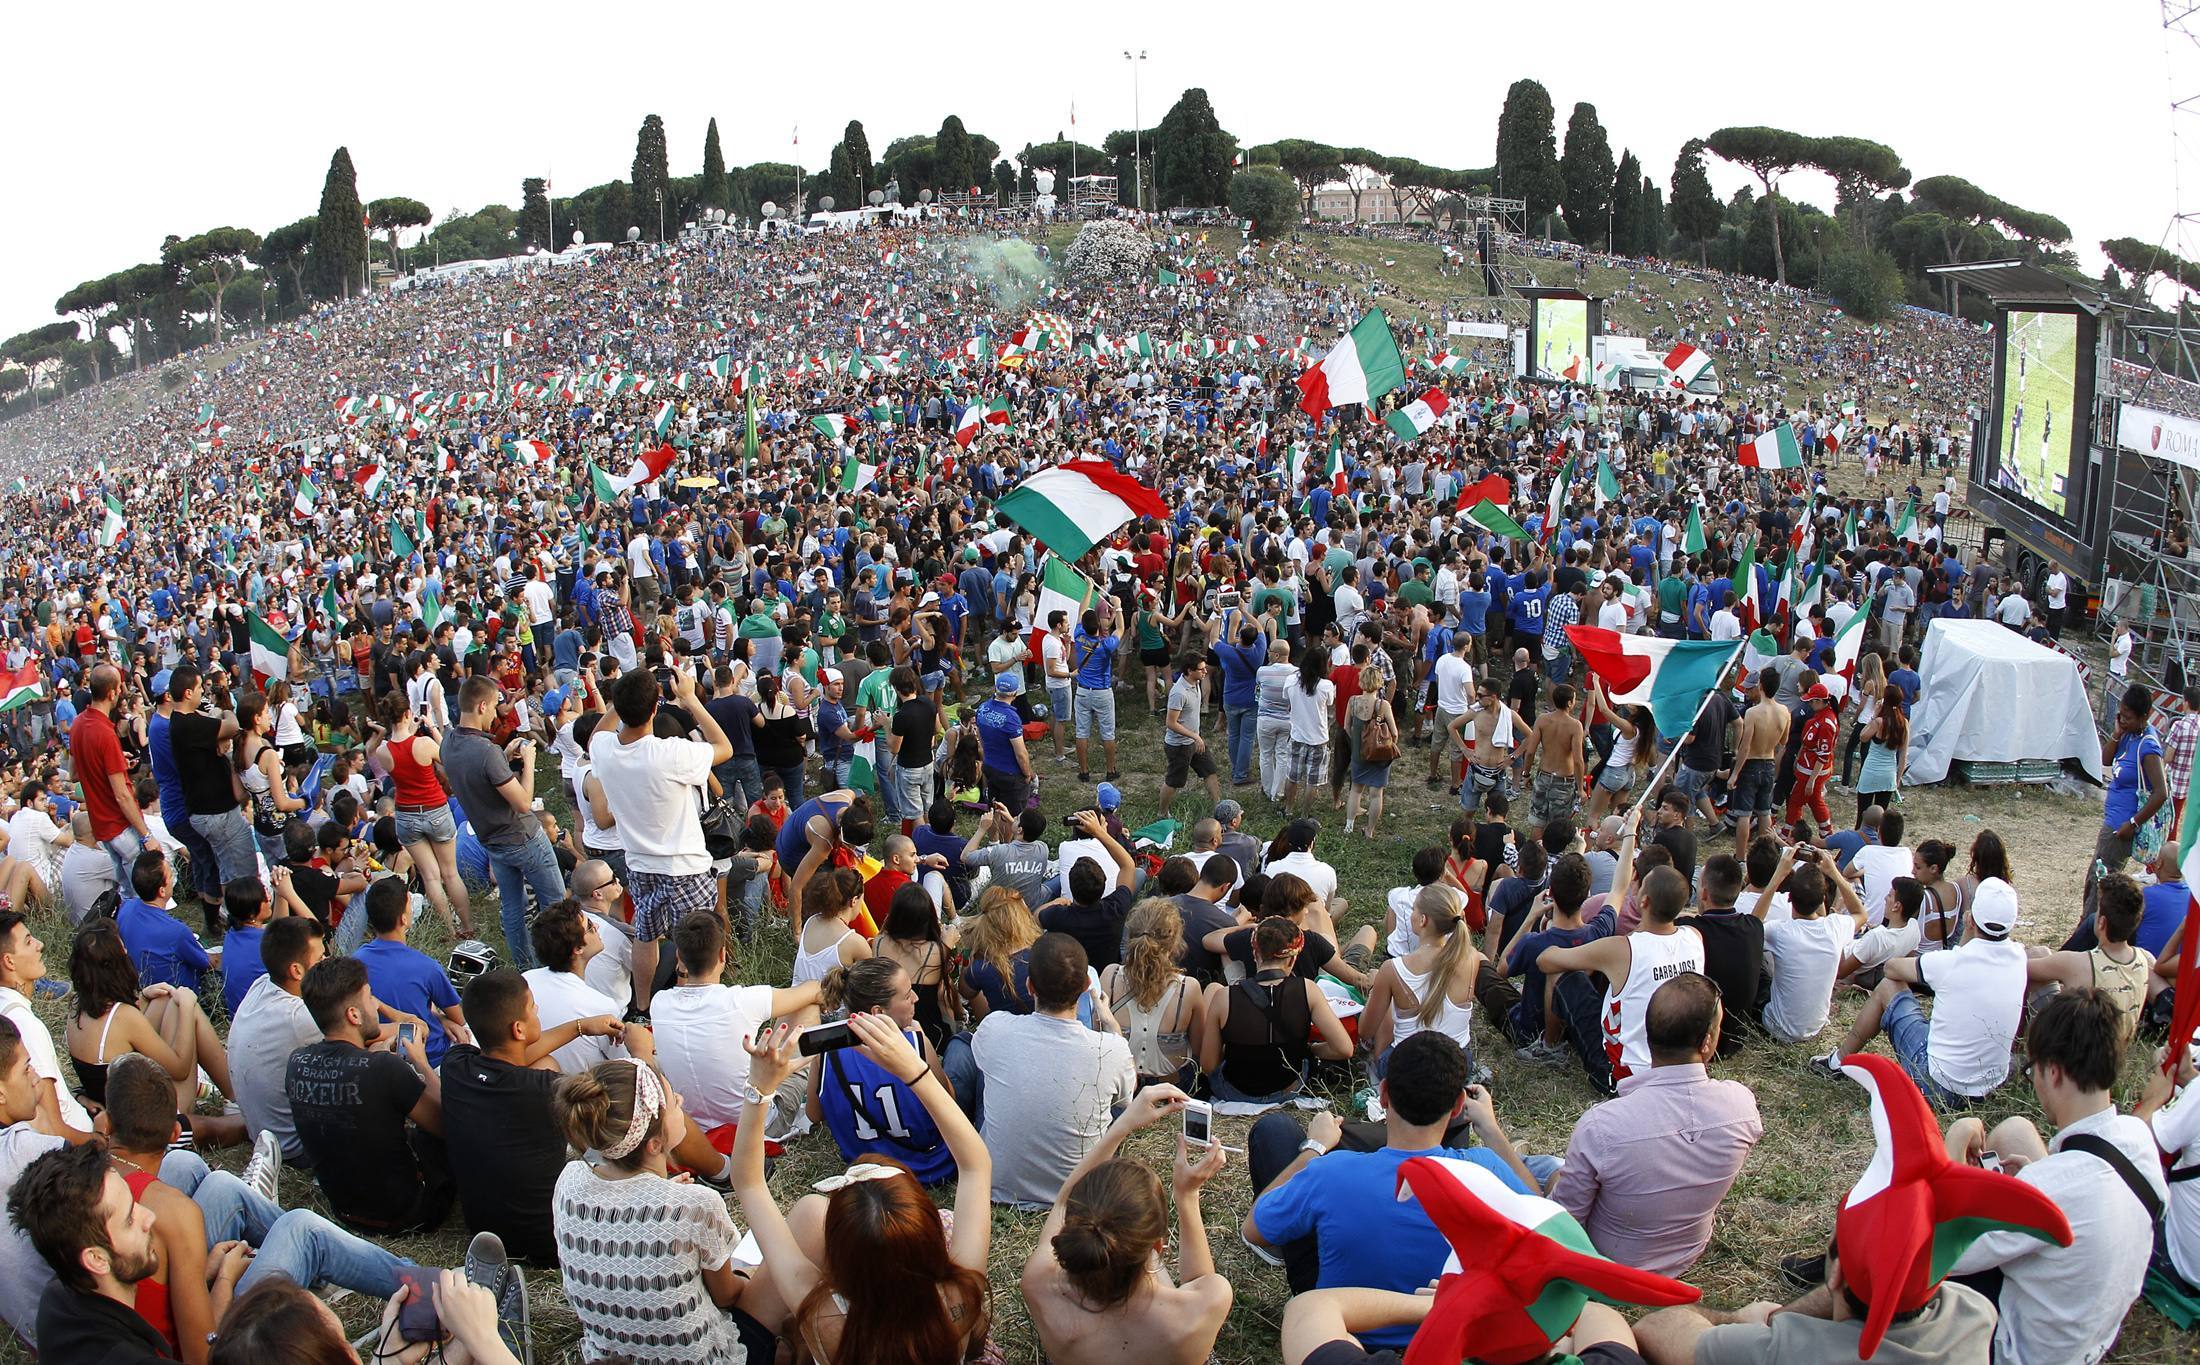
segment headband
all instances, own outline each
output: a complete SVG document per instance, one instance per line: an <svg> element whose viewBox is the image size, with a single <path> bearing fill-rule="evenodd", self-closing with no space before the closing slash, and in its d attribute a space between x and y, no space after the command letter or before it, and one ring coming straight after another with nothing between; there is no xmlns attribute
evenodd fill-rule
<svg viewBox="0 0 2200 1365"><path fill-rule="evenodd" d="M601 1149L601 1153L607 1160L619 1160L628 1157L639 1147L647 1130L661 1110L663 1097L661 1082L649 1066L639 1060L632 1062L635 1072L634 1102L625 1133L615 1142Z"/></svg>

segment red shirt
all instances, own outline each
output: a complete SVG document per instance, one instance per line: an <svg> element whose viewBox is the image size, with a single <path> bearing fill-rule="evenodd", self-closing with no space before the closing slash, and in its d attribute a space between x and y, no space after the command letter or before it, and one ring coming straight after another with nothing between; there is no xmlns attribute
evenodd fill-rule
<svg viewBox="0 0 2200 1365"><path fill-rule="evenodd" d="M1840 726L1838 711L1832 706L1817 708L1806 721L1801 735L1797 757L1797 776L1807 780L1830 774L1837 734Z"/></svg>
<svg viewBox="0 0 2200 1365"><path fill-rule="evenodd" d="M1335 709L1337 726L1343 729L1347 724L1347 711L1350 701L1360 693L1360 666L1349 662L1332 669L1330 676L1336 690Z"/></svg>
<svg viewBox="0 0 2200 1365"><path fill-rule="evenodd" d="M111 775L122 774L127 781L127 767L114 723L109 716L96 707L86 706L72 724L69 741L74 774L80 783L95 838L102 842L116 838L129 826L112 788Z"/></svg>
<svg viewBox="0 0 2200 1365"><path fill-rule="evenodd" d="M864 883L863 898L875 924L884 924L888 918L892 900L897 891L912 880L908 874L891 868L882 868Z"/></svg>

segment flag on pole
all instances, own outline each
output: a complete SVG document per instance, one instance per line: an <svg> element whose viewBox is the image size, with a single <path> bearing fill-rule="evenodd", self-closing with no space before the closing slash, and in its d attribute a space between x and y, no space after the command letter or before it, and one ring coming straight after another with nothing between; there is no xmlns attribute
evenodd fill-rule
<svg viewBox="0 0 2200 1365"><path fill-rule="evenodd" d="M1720 680L1739 648L1731 642L1669 640L1659 636L1625 634L1604 628L1576 624L1567 629L1567 639L1589 669L1603 679L1614 703L1649 705L1660 734L1679 735L1692 725L1695 711Z"/></svg>
<svg viewBox="0 0 2200 1365"><path fill-rule="evenodd" d="M1763 469L1799 467L1802 462L1800 449L1791 424L1784 422L1737 447L1737 462L1743 466Z"/></svg>
<svg viewBox="0 0 2200 1365"><path fill-rule="evenodd" d="M2193 902L2190 888L2200 885L2200 823L2200 800L2187 799L2182 809L2177 848L2182 876L2188 889L2188 902L2178 940L2179 964L2174 1008L2164 1066L2166 1073L2175 1076L2191 1041L2196 1025L2200 1023L2200 903Z"/></svg>
<svg viewBox="0 0 2200 1365"><path fill-rule="evenodd" d="M1556 525L1564 511L1566 490L1573 474L1574 460L1570 455L1555 473L1547 497L1537 543L1547 544L1554 532Z"/></svg>
<svg viewBox="0 0 2200 1365"><path fill-rule="evenodd" d="M331 579L325 582L320 605L322 622L333 625L339 620L341 613L340 599L336 591L335 581Z"/></svg>
<svg viewBox="0 0 2200 1365"><path fill-rule="evenodd" d="M1845 685L1851 682L1865 639L1865 624L1872 613L1868 598L1865 605L1857 609L1834 636L1826 674L1841 677Z"/></svg>
<svg viewBox="0 0 2200 1365"><path fill-rule="evenodd" d="M1388 393L1404 381L1405 365L1382 309L1371 309L1317 364L1300 376L1297 382L1302 394L1299 407L1318 420L1330 407L1355 403L1365 404Z"/></svg>
<svg viewBox="0 0 2200 1365"><path fill-rule="evenodd" d="M247 622L250 645L250 669L263 688L268 681L288 678L290 645L287 639L257 613L247 610Z"/></svg>
<svg viewBox="0 0 2200 1365"><path fill-rule="evenodd" d="M1664 359L1664 364L1669 373L1670 387L1677 389L1685 389L1711 365L1711 359L1692 345L1681 343L1672 349Z"/></svg>
<svg viewBox="0 0 2200 1365"><path fill-rule="evenodd" d="M1596 485L1599 504L1608 499L1617 499L1620 495L1620 487L1616 475L1605 454L1599 451L1597 458L1597 470Z"/></svg>
<svg viewBox="0 0 2200 1365"><path fill-rule="evenodd" d="M293 516L299 518L312 515L320 495L320 491L309 475L302 475L293 502Z"/></svg>
<svg viewBox="0 0 2200 1365"><path fill-rule="evenodd" d="M421 601L420 619L431 632L440 624L443 618L443 610L439 594L432 585L423 589Z"/></svg>
<svg viewBox="0 0 2200 1365"><path fill-rule="evenodd" d="M413 554L415 547L414 539L408 535L402 522L394 517L389 521L388 532L393 555L401 561L407 559Z"/></svg>
<svg viewBox="0 0 2200 1365"><path fill-rule="evenodd" d="M353 479L363 496L371 500L378 499L387 481L387 470L383 466L370 464L362 467L353 475Z"/></svg>
<svg viewBox="0 0 2200 1365"><path fill-rule="evenodd" d="M105 496L103 520L98 535L98 542L102 548L111 548L118 542L126 527L127 523L120 500L111 494Z"/></svg>
<svg viewBox="0 0 2200 1365"><path fill-rule="evenodd" d="M27 706L43 697L46 691L43 675L35 661L27 661L21 668L5 676L4 683L0 683L0 712L12 711Z"/></svg>
<svg viewBox="0 0 2200 1365"><path fill-rule="evenodd" d="M811 425L822 436L837 443L843 442L850 424L849 419L842 414L823 414L811 418Z"/></svg>
<svg viewBox="0 0 2200 1365"><path fill-rule="evenodd" d="M1038 472L1003 496L995 508L1038 538L1059 555L1074 561L1132 517L1165 518L1168 510L1158 495L1105 460L1076 460Z"/></svg>
<svg viewBox="0 0 2200 1365"><path fill-rule="evenodd" d="M1758 543L1753 539L1743 545L1734 569L1733 580L1737 596L1736 607L1745 630L1753 630L1763 622L1762 602L1755 556Z"/></svg>
<svg viewBox="0 0 2200 1365"><path fill-rule="evenodd" d="M531 459L540 464L551 463L555 455L554 449L546 442L538 440L506 441L502 447L507 457L514 460Z"/></svg>
<svg viewBox="0 0 2200 1365"><path fill-rule="evenodd" d="M750 467L757 457L759 450L758 425L754 390L750 389L743 393L744 409L744 428L742 446L742 461L744 469Z"/></svg>
<svg viewBox="0 0 2200 1365"><path fill-rule="evenodd" d="M874 463L864 463L852 451L844 459L839 487L844 491L859 491L868 487L875 478L880 466Z"/></svg>
<svg viewBox="0 0 2200 1365"><path fill-rule="evenodd" d="M973 401L965 407L959 418L954 437L958 446L967 448L986 426L1008 427L1011 416L1009 401L1004 397L998 397L986 402Z"/></svg>
<svg viewBox="0 0 2200 1365"><path fill-rule="evenodd" d="M1494 534L1511 539L1526 540L1527 532L1504 509L1488 499L1481 499L1465 510L1464 517Z"/></svg>
<svg viewBox="0 0 2200 1365"><path fill-rule="evenodd" d="M651 417L651 425L660 441L666 437L676 410L675 403L667 399Z"/></svg>
<svg viewBox="0 0 2200 1365"><path fill-rule="evenodd" d="M1386 415L1384 420L1393 434L1403 441L1411 441L1426 433L1442 418L1448 407L1449 400L1441 389L1432 387L1411 403Z"/></svg>
<svg viewBox="0 0 2200 1365"><path fill-rule="evenodd" d="M1913 495L1906 503L1894 527L1894 532L1897 537L1906 540L1914 538L1914 531L1917 500Z"/></svg>
<svg viewBox="0 0 2200 1365"><path fill-rule="evenodd" d="M1683 538L1682 549L1685 554L1700 555L1706 550L1707 544L1701 517L1700 507L1692 505Z"/></svg>
<svg viewBox="0 0 2200 1365"><path fill-rule="evenodd" d="M1028 645L1034 658L1041 657L1046 624L1055 610L1066 611L1073 624L1077 621L1088 598L1097 592L1095 585L1075 568L1065 551L1050 556L1042 567L1038 598Z"/></svg>

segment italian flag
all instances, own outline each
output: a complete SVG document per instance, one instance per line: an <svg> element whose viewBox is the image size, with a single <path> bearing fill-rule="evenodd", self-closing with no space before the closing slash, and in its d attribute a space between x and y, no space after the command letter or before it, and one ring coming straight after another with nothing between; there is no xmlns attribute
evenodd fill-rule
<svg viewBox="0 0 2200 1365"><path fill-rule="evenodd" d="M1682 547L1683 552L1690 555L1701 555L1707 546L1701 515L1700 507L1692 505L1684 532Z"/></svg>
<svg viewBox="0 0 2200 1365"><path fill-rule="evenodd" d="M293 500L293 516L301 518L312 514L321 493L309 475L302 476Z"/></svg>
<svg viewBox="0 0 2200 1365"><path fill-rule="evenodd" d="M250 670L262 686L268 681L287 678L290 645L287 639L257 613L247 610L247 623L250 642Z"/></svg>
<svg viewBox="0 0 2200 1365"><path fill-rule="evenodd" d="M877 788L877 748L875 728L868 727L855 732L848 785L855 790L876 792Z"/></svg>
<svg viewBox="0 0 2200 1365"><path fill-rule="evenodd" d="M1442 418L1448 407L1449 400L1441 389L1432 387L1411 403L1386 415L1384 419L1390 430L1403 441L1411 441L1426 433Z"/></svg>
<svg viewBox="0 0 2200 1365"><path fill-rule="evenodd" d="M844 460L839 487L845 491L857 491L868 487L875 478L880 467L878 464L861 462L855 454L851 453Z"/></svg>
<svg viewBox="0 0 2200 1365"><path fill-rule="evenodd" d="M1821 438L1829 452L1837 454L1847 437L1848 429L1846 421L1838 421Z"/></svg>
<svg viewBox="0 0 2200 1365"><path fill-rule="evenodd" d="M1834 636L1827 672L1842 679L1845 685L1851 682L1866 636L1865 625L1871 614L1868 598L1867 603L1856 611Z"/></svg>
<svg viewBox="0 0 2200 1365"><path fill-rule="evenodd" d="M1300 376L1297 382L1302 395L1299 407L1317 420L1331 407L1354 403L1365 404L1388 393L1404 381L1405 366L1385 315L1380 309L1370 310L1316 365Z"/></svg>
<svg viewBox="0 0 2200 1365"><path fill-rule="evenodd" d="M1464 510L1463 516L1495 535L1523 541L1527 538L1527 532L1497 503L1485 498L1479 500Z"/></svg>
<svg viewBox="0 0 2200 1365"><path fill-rule="evenodd" d="M2180 958L2174 1011L2164 1068L2174 1077L2189 1045L2196 1026L2200 1026L2200 903L2191 902L2188 890L2188 904L2178 938ZM2182 807L2178 841L2179 860L2188 888L2198 885L2193 879L2200 871L2200 802L2188 798Z"/></svg>
<svg viewBox="0 0 2200 1365"><path fill-rule="evenodd" d="M540 464L550 464L556 453L548 443L540 440L505 441L503 448L506 455L513 460L531 459Z"/></svg>
<svg viewBox="0 0 2200 1365"><path fill-rule="evenodd" d="M1548 543L1564 510L1566 490L1574 471L1574 459L1570 455L1555 473L1546 501L1543 518L1538 539L1539 543Z"/></svg>
<svg viewBox="0 0 2200 1365"><path fill-rule="evenodd" d="M1691 345L1683 343L1673 348L1664 359L1665 368L1669 371L1671 387L1684 390L1712 364L1709 357Z"/></svg>
<svg viewBox="0 0 2200 1365"><path fill-rule="evenodd" d="M365 498L377 499L387 481L387 470L383 466L370 464L363 467L353 475L353 480Z"/></svg>
<svg viewBox="0 0 2200 1365"><path fill-rule="evenodd" d="M0 683L0 712L11 711L28 705L46 695L43 677L35 662L26 662L21 669L5 676L4 683Z"/></svg>
<svg viewBox="0 0 2200 1365"><path fill-rule="evenodd" d="M1143 358L1153 358L1157 353L1157 347L1149 333L1141 331L1124 343L1119 349L1124 350Z"/></svg>
<svg viewBox="0 0 2200 1365"><path fill-rule="evenodd" d="M127 525L120 500L111 494L104 497L104 513L98 536L99 545L104 548L110 548L118 542Z"/></svg>
<svg viewBox="0 0 2200 1365"><path fill-rule="evenodd" d="M1334 496L1343 497L1349 492L1349 481L1344 465L1339 434L1333 430L1324 455L1319 482L1329 485ZM1308 477L1313 461L1313 449L1302 443L1295 447L1291 461L1293 488L1306 487L1309 482Z"/></svg>
<svg viewBox="0 0 2200 1365"><path fill-rule="evenodd" d="M1733 579L1737 593L1737 610L1745 630L1753 629L1764 620L1760 590L1760 578L1755 564L1756 540L1743 546L1735 566Z"/></svg>
<svg viewBox="0 0 2200 1365"><path fill-rule="evenodd" d="M811 425L822 436L837 443L843 442L851 422L846 416L839 414L824 414L812 418Z"/></svg>
<svg viewBox="0 0 2200 1365"><path fill-rule="evenodd" d="M1615 472L1604 454L1600 451L1597 456L1596 487L1596 494L1599 504L1608 499L1615 499L1619 497L1621 489Z"/></svg>
<svg viewBox="0 0 2200 1365"><path fill-rule="evenodd" d="M589 469L592 490L599 501L610 501L635 488L654 481L666 473L674 461L676 451L669 444L639 452L626 471L616 477L610 476L591 462Z"/></svg>
<svg viewBox="0 0 2200 1365"><path fill-rule="evenodd" d="M1448 351L1434 353L1429 357L1428 364L1431 369L1447 375L1455 375L1463 372L1467 366L1464 358Z"/></svg>
<svg viewBox="0 0 2200 1365"><path fill-rule="evenodd" d="M1010 419L1008 399L996 398L984 404L974 401L966 407L960 415L954 437L958 446L967 448L987 425L1006 427Z"/></svg>
<svg viewBox="0 0 2200 1365"><path fill-rule="evenodd" d="M1801 452L1791 424L1784 422L1738 446L1737 462L1743 466L1765 469L1798 467L1802 464Z"/></svg>
<svg viewBox="0 0 2200 1365"><path fill-rule="evenodd" d="M1917 503L1916 497L1912 497L1906 503L1894 527L1895 536L1906 540L1915 538L1915 518Z"/></svg>
<svg viewBox="0 0 2200 1365"><path fill-rule="evenodd" d="M1042 648L1047 623L1054 611L1066 611L1074 627L1089 596L1097 593L1097 587L1076 569L1064 553L1056 553L1047 559L1041 571L1037 605L1028 644L1033 658L1043 657Z"/></svg>
<svg viewBox="0 0 2200 1365"><path fill-rule="evenodd" d="M651 425L660 440L664 439L671 425L676 409L675 404L668 400L661 404L651 418Z"/></svg>
<svg viewBox="0 0 2200 1365"><path fill-rule="evenodd" d="M1656 636L1623 634L1599 627L1576 625L1567 628L1567 639L1590 670L1603 679L1614 703L1646 705L1651 709L1660 733L1678 735L1692 726L1695 713L1740 651L1730 642L1671 640Z"/></svg>
<svg viewBox="0 0 2200 1365"><path fill-rule="evenodd" d="M1037 473L1001 497L996 508L1062 556L1077 560L1113 531L1135 517L1165 518L1168 510L1158 495L1105 460L1074 460Z"/></svg>

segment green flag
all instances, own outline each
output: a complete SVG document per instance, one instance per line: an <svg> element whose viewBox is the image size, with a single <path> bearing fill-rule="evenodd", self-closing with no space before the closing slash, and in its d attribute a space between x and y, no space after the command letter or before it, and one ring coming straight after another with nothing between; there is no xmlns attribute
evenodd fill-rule
<svg viewBox="0 0 2200 1365"><path fill-rule="evenodd" d="M1682 547L1684 554L1697 555L1705 551L1707 544L1703 528L1699 507L1692 506L1683 539Z"/></svg>
<svg viewBox="0 0 2200 1365"><path fill-rule="evenodd" d="M421 619L431 632L440 624L443 618L443 608L439 595L433 587L424 589L421 604Z"/></svg>
<svg viewBox="0 0 2200 1365"><path fill-rule="evenodd" d="M752 387L744 390L745 415L742 448L742 463L745 470L754 463L758 453L758 432L755 399Z"/></svg>
<svg viewBox="0 0 2200 1365"><path fill-rule="evenodd" d="M592 495L600 502L614 502L620 495L621 489L592 461L588 461L587 467Z"/></svg>
<svg viewBox="0 0 2200 1365"><path fill-rule="evenodd" d="M1620 495L1620 487L1614 471L1605 455L1600 452L1597 458L1597 472L1596 487L1600 499L1617 499Z"/></svg>
<svg viewBox="0 0 2200 1365"><path fill-rule="evenodd" d="M1899 538L1909 538L1914 525L1917 502L1913 496L1905 505L1894 527L1894 533Z"/></svg>
<svg viewBox="0 0 2200 1365"><path fill-rule="evenodd" d="M408 535L402 522L393 516L389 522L388 531L393 555L401 560L409 558L414 553L415 543L412 537Z"/></svg>
<svg viewBox="0 0 2200 1365"><path fill-rule="evenodd" d="M1527 532L1502 508L1488 499L1483 499L1465 511L1465 517L1493 534L1512 539L1527 540Z"/></svg>
<svg viewBox="0 0 2200 1365"><path fill-rule="evenodd" d="M324 622L334 624L340 616L340 603L333 578L325 584L321 602L322 613Z"/></svg>

